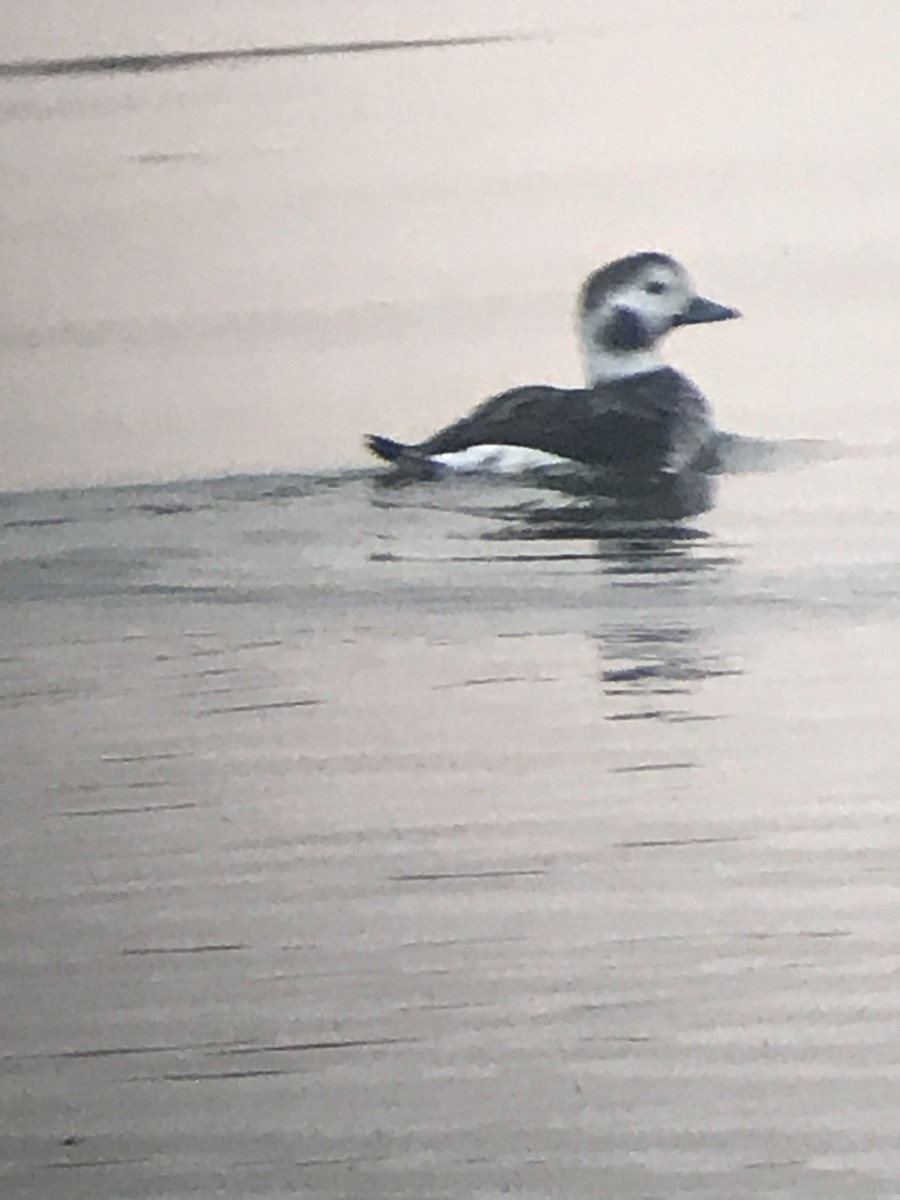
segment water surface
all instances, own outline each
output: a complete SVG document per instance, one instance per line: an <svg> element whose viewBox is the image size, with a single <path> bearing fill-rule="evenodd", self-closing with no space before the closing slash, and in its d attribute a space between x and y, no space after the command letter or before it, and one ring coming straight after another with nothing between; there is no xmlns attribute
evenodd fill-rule
<svg viewBox="0 0 900 1200"><path fill-rule="evenodd" d="M896 456L898 7L881 4L786 6L776 0L603 3L556 1L361 4L344 0L89 5L74 22L68 3L0 4L0 156L3 166L0 441L0 1014L0 1191L29 1198L311 1195L322 1200L782 1196L854 1200L896 1197L900 1008L896 984L900 497ZM722 428L740 433L711 510L683 521L617 522L535 479L384 488L361 450L366 431L415 440L491 393L525 382L579 382L570 308L581 279L605 260L649 246L677 254L705 290L743 310L745 321L672 337L666 352L707 391Z"/></svg>
<svg viewBox="0 0 900 1200"><path fill-rule="evenodd" d="M894 977L898 560L893 525L862 502L864 477L896 512L895 460L852 456L719 480L719 505L700 519L560 534L561 494L508 480L379 488L375 473L267 477L5 497L2 508L4 966L5 1184L15 1196L248 1194L346 1196L596 1196L597 1180L616 1195L890 1195L896 1186L892 1100L898 1074ZM826 497L840 496L839 519L821 520Z"/></svg>

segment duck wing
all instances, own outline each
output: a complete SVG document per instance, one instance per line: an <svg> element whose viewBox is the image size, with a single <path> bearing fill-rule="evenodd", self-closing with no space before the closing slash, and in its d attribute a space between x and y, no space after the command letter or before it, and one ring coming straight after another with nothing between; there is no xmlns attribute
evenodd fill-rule
<svg viewBox="0 0 900 1200"><path fill-rule="evenodd" d="M413 450L427 458L483 445L515 445L540 450L579 462L632 473L680 470L692 462L712 432L706 400L690 381L670 367L653 372L600 384L588 389L565 389L543 385L516 388L489 399L467 415L415 446Z"/></svg>

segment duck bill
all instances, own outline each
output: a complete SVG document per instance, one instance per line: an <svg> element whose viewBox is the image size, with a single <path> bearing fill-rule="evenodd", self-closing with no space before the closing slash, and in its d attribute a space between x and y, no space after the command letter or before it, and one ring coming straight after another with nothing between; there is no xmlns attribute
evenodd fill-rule
<svg viewBox="0 0 900 1200"><path fill-rule="evenodd" d="M686 310L677 317L674 322L675 326L723 321L736 318L741 315L739 311L700 296L695 296Z"/></svg>

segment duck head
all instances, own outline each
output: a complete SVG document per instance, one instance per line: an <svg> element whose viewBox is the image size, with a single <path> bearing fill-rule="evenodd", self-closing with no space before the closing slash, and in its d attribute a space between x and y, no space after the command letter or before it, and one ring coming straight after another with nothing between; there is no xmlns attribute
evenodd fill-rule
<svg viewBox="0 0 900 1200"><path fill-rule="evenodd" d="M721 321L739 317L739 311L698 295L685 268L670 256L655 252L642 252L615 261L591 274L582 286L578 314L582 349L588 386L659 369L662 365L655 352L660 339L677 326Z"/></svg>

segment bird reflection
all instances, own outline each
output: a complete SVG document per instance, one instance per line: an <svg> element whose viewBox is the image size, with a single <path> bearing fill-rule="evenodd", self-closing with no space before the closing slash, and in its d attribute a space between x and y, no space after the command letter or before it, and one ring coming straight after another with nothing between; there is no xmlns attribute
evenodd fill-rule
<svg viewBox="0 0 900 1200"><path fill-rule="evenodd" d="M466 481L476 493L494 488L519 493L515 502L504 508L494 508L494 516L521 517L526 528L513 526L508 537L528 536L527 525L532 524L540 529L534 536L541 538L592 536L592 525L598 525L601 530L612 521L677 521L702 514L714 506L716 477L704 470L689 470L678 473L659 473L644 477L624 475L607 469L568 464L561 468L543 468L523 473L517 480L479 479ZM418 478L397 473L378 476L373 480L376 489L384 495L398 490L413 489L420 493L424 483ZM520 499L523 490L538 490L543 498L533 506ZM546 494L568 496L570 500L557 506L547 503ZM576 524L570 527L564 521L557 532L553 528L554 519L571 515ZM457 492L460 481L455 481L457 488L443 483L436 491L444 495L450 491Z"/></svg>
<svg viewBox="0 0 900 1200"><path fill-rule="evenodd" d="M482 535L490 540L529 545L515 556L521 560L583 558L595 561L608 588L598 591L593 637L601 659L599 679L609 701L609 720L661 719L670 721L706 719L690 700L710 678L738 673L710 643L716 582L735 561L707 531L692 525L682 517L671 517L672 506L655 507L646 502L631 507L606 503L602 497L588 495L561 502L534 501L529 507L510 506L502 512L503 525ZM540 554L538 543L552 543L549 553Z"/></svg>
<svg viewBox="0 0 900 1200"><path fill-rule="evenodd" d="M610 720L698 720L711 716L698 710L697 696L709 679L737 673L717 648L719 584L736 559L716 538L690 518L712 506L714 479L700 474L658 479L626 496L611 497L596 489L584 472L527 481L472 480L401 486L376 480L375 504L390 508L438 511L452 521L445 538L430 547L426 558L444 565L482 563L503 570L520 565L534 581L553 580L553 593L565 610L584 609L584 632L596 645L601 660L598 675ZM389 554L391 561L422 561L421 555Z"/></svg>
<svg viewBox="0 0 900 1200"><path fill-rule="evenodd" d="M712 714L699 711L695 699L708 679L739 673L716 646L714 613L716 581L735 560L728 554L710 552L712 539L704 532L676 524L668 527L661 525L599 538L596 545L603 570L613 588L628 589L635 602L623 620L620 607L602 618L594 636L600 657L600 680L609 702L609 720L651 719L673 721L712 719Z"/></svg>

